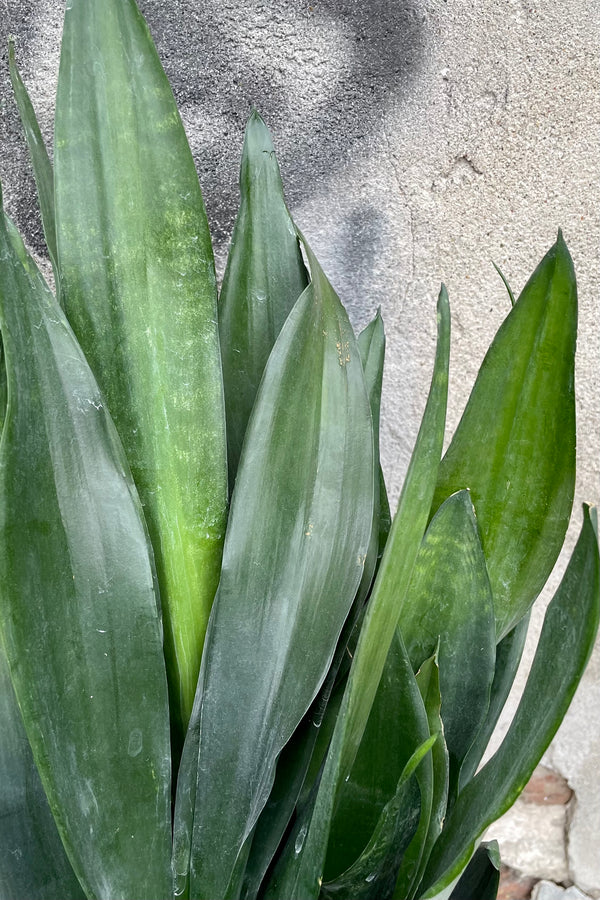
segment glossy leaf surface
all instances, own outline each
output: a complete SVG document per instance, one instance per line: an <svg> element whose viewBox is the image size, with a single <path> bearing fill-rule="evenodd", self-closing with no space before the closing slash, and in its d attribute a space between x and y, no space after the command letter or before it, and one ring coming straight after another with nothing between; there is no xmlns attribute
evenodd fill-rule
<svg viewBox="0 0 600 900"><path fill-rule="evenodd" d="M143 505L154 548L165 623L165 646L176 741L182 741L194 698L206 626L218 580L226 516L227 485L224 413L216 316L216 288L210 236L194 164L172 94L144 21L132 0L73 0L66 8L57 99L55 138L56 213L61 295L67 314L103 393L122 440Z"/></svg>
<svg viewBox="0 0 600 900"><path fill-rule="evenodd" d="M496 900L500 881L500 860L497 843L495 841L488 844L482 844L477 850L450 896L450 900Z"/></svg>
<svg viewBox="0 0 600 900"><path fill-rule="evenodd" d="M439 670L436 651L434 656L424 662L416 676L417 683L422 694L431 735L438 737L432 748L433 785L430 817L426 833L422 837L422 848L420 852L419 868L412 879L408 890L403 891L412 896L421 879L434 844L441 832L447 809L450 777L449 756L444 735L441 713L441 700L439 678ZM397 887L396 896L400 896L397 888L404 888L406 883L404 877L399 877Z"/></svg>
<svg viewBox="0 0 600 900"><path fill-rule="evenodd" d="M8 378L8 406L0 449L0 623L14 687L38 770L72 865L88 896L105 900L129 900L133 896L167 897L170 890L170 756L167 693L153 560L138 500L117 435L92 374L68 324L13 227L2 218L0 225L0 316Z"/></svg>
<svg viewBox="0 0 600 900"><path fill-rule="evenodd" d="M312 281L291 312L271 353L249 424L232 500L220 582L210 625L191 730L187 739L179 782L180 799L176 827L178 873L185 871L185 846L190 834L189 807L193 808L190 884L191 896L213 900L226 896L239 850L251 831L271 791L277 757L311 703L330 666L340 632L362 578L372 527L373 501L373 440L370 408L356 341L344 310L307 247Z"/></svg>
<svg viewBox="0 0 600 900"><path fill-rule="evenodd" d="M399 637L395 635L391 645L365 730L349 777L341 786L331 826L324 875L324 882L337 881L342 873L352 868L369 845L368 858L374 853L385 868L387 852L380 851L379 845L394 845L395 817L387 812L384 822L380 821L386 806L393 801L401 782L404 769L419 746L429 741L430 736L426 712L406 653ZM422 797L425 807L430 803L432 775L431 762L429 756L417 771L417 818L414 828L418 826ZM373 861L373 872L378 873ZM342 880L348 888L348 879ZM392 886L397 877L395 871ZM412 838L412 833L403 850Z"/></svg>
<svg viewBox="0 0 600 900"><path fill-rule="evenodd" d="M556 243L542 260L499 330L487 354L461 420L442 462L432 512L452 493L468 487L477 515L494 598L497 640L505 636L525 614L546 581L562 546L572 507L575 472L574 356L577 324L577 299L573 265L561 234Z"/></svg>
<svg viewBox="0 0 600 900"><path fill-rule="evenodd" d="M521 659L526 639L530 617L528 613L496 647L494 677L491 685L489 706L482 726L468 752L460 771L460 791L474 774L485 752L513 684Z"/></svg>
<svg viewBox="0 0 600 900"><path fill-rule="evenodd" d="M4 650L0 642L0 788L0 897L4 900L54 900L59 897L69 900L84 900L85 896L74 874L64 850L35 765L14 693Z"/></svg>
<svg viewBox="0 0 600 900"><path fill-rule="evenodd" d="M391 799L383 807L369 842L355 862L334 881L324 883L321 889L321 896L325 898L351 898L358 900L383 900L391 895L396 878L396 874L404 853L414 834L419 822L421 803L419 787L415 772L435 741L435 737L429 737L413 754L406 764Z"/></svg>
<svg viewBox="0 0 600 900"><path fill-rule="evenodd" d="M255 110L246 125L240 175L241 204L234 229L219 301L219 325L226 409L229 480L233 487L246 428L268 357L287 316L308 282L296 231L285 204L280 173L269 131Z"/></svg>
<svg viewBox="0 0 600 900"><path fill-rule="evenodd" d="M457 793L460 767L487 714L495 662L495 634L494 611L490 585L474 512L468 491L460 491L446 500L431 521L421 545L400 619L399 625L414 671L438 649L442 720L450 764L450 797Z"/></svg>
<svg viewBox="0 0 600 900"><path fill-rule="evenodd" d="M317 897L323 872L332 816L340 787L351 771L369 715L393 637L401 607L424 530L435 484L443 440L447 395L450 321L447 294L443 288L438 304L438 346L431 388L423 419L396 514L366 613L312 816L305 840L297 854L290 854L283 858L269 887L268 897L286 896L290 900L310 900Z"/></svg>
<svg viewBox="0 0 600 900"><path fill-rule="evenodd" d="M435 847L423 883L424 897L434 897L459 874L473 852L477 839L489 825L509 808L523 789L555 733L569 705L593 647L598 625L600 599L598 545L587 508L581 533L562 581L547 610L532 668L517 711L505 738L498 751L462 791Z"/></svg>
<svg viewBox="0 0 600 900"><path fill-rule="evenodd" d="M360 627L364 603L373 578L379 545L379 462L374 467L374 494L373 527L363 573L356 597L338 643L333 661L322 688L290 741L284 748L278 761L275 782L268 801L259 819L253 840L245 875L243 898L256 896L261 881L290 820L301 791L310 789L304 782L310 770L316 769L308 780L311 786L324 756L331 733L327 726L328 740L324 743L320 732L323 721L339 709L337 699L330 703L333 689L340 675L340 668L351 653L349 642ZM373 423L374 459L379 460L379 446L378 431L385 342L382 319L379 314L359 336L357 342L362 364Z"/></svg>

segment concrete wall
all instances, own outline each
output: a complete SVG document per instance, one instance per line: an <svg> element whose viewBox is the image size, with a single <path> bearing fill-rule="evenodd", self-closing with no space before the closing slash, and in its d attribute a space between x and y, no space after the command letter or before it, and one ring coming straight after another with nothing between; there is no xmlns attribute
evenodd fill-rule
<svg viewBox="0 0 600 900"><path fill-rule="evenodd" d="M453 317L450 427L457 421L486 348L509 306L506 292L490 261L499 264L517 293L561 226L575 261L580 293L580 325L577 370L578 420L578 475L575 520L567 546L572 547L582 500L600 501L600 412L598 299L600 218L600 12L597 0L477 0L269 0L142 0L141 4L178 100L197 162L222 271L237 200L237 175L244 120L255 104L272 129L293 213L358 326L364 324L381 305L388 336L382 441L385 470L394 497L401 485L425 400L434 350L435 300L442 278L449 288ZM575 795L558 826L564 860L560 878L552 867L556 853L544 821L507 824L520 845L548 853L551 878L569 879L600 897L600 652L596 652L569 715L544 761L566 777ZM4 50L8 33L15 33L22 71L49 137L58 57L61 10L55 0L3 0L0 45ZM7 204L35 250L42 252L41 234L23 142L3 67L1 74L1 168ZM555 587L566 560L562 557L552 582ZM531 863L515 857L512 864L525 870Z"/></svg>

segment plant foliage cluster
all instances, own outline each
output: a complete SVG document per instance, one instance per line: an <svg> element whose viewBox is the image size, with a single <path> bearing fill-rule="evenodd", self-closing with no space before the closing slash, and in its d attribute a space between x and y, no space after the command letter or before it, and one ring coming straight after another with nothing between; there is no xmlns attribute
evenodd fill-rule
<svg viewBox="0 0 600 900"><path fill-rule="evenodd" d="M575 473L574 358L578 309L573 265L561 235L540 263L501 326L482 364L462 419L443 458L451 320L444 287L437 305L437 348L429 396L396 513L391 518L379 458L379 416L385 336L379 314L356 338L345 310L287 209L268 129L255 112L247 124L241 169L241 204L219 299L207 221L195 167L167 79L134 0L70 0L64 20L52 166L11 50L11 76L33 163L57 295L49 289L7 215L0 213L0 326L2 334L2 437L0 447L0 896L6 900L318 900L392 900L496 897L499 864L495 847L479 843L487 826L513 803L555 733L586 665L598 626L598 545L590 510L562 582L548 608L533 667L513 723L497 753L481 768L480 761L516 673L526 635L529 613L558 556L571 514Z"/></svg>

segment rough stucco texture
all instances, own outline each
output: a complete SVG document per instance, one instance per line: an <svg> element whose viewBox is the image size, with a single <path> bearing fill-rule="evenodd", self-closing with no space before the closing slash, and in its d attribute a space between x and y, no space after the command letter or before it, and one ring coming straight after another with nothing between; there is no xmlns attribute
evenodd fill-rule
<svg viewBox="0 0 600 900"><path fill-rule="evenodd" d="M237 200L237 174L244 121L255 104L270 125L284 175L290 207L358 326L364 324L381 305L388 337L382 442L385 471L394 497L398 494L423 408L433 354L436 295L442 278L449 287L453 316L450 428L457 422L483 354L508 307L508 297L490 262L495 260L518 292L561 226L574 258L579 281L580 323L577 369L579 469L572 546L582 500L599 502L600 414L598 294L600 231L600 79L600 8L596 0L479 0L477 4L453 0L274 0L270 2L231 0L142 0L141 4L178 100L198 167L213 231L218 267L222 271ZM4 62L0 76L1 171L8 207L36 251L44 253L24 145L8 86L5 48L8 34L16 35L19 61L46 134L50 138L62 11L55 0L3 0L0 33ZM545 761L567 778L577 798L567 843L568 876L583 889L600 897L600 780L600 653L595 654L572 708ZM552 588L566 561L561 558ZM528 828L523 841L537 840Z"/></svg>

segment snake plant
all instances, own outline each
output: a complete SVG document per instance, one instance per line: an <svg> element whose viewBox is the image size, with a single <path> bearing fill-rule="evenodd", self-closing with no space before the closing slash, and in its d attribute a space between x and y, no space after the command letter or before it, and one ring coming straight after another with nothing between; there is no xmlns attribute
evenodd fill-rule
<svg viewBox="0 0 600 900"><path fill-rule="evenodd" d="M318 900L392 900L496 897L499 865L495 846L480 843L486 827L515 801L563 718L592 649L599 619L598 551L594 513L585 507L580 537L545 618L535 659L515 718L499 749L482 768L480 762L520 662L530 610L558 557L571 514L575 474L574 359L578 310L573 265L561 234L534 272L489 347L460 423L443 457L451 321L444 287L437 303L437 348L427 404L395 515L391 518L379 457L379 417L385 337L379 314L356 338L347 314L307 242L290 218L269 133L256 112L247 123L241 169L241 203L219 298L207 221L195 167L167 79L135 0L69 0L64 20L52 165L11 50L9 70L33 162L55 291L48 286L7 214L0 213L1 442L0 451L0 897L4 900Z"/></svg>

